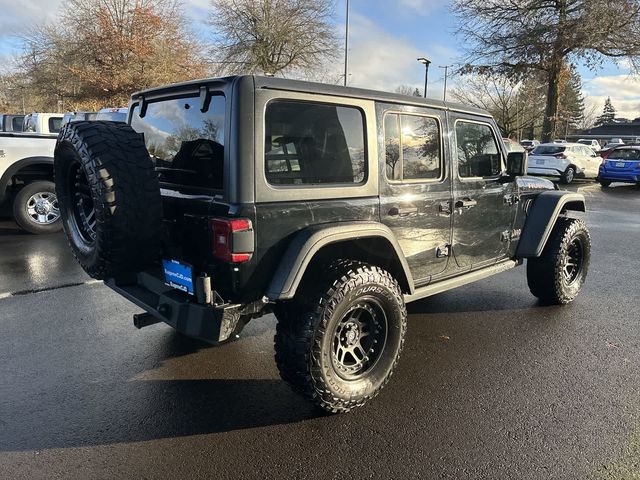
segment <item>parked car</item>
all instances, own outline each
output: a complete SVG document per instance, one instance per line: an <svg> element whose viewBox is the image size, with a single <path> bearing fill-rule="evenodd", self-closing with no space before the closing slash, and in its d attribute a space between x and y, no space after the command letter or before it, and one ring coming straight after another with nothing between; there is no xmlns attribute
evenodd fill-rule
<svg viewBox="0 0 640 480"><path fill-rule="evenodd" d="M56 137L51 135L20 133L0 133L0 206L11 212L16 222L22 229L35 234L51 233L61 229L60 214L53 178L53 154L56 141Z"/></svg>
<svg viewBox="0 0 640 480"><path fill-rule="evenodd" d="M126 122L128 114L128 108L105 108L100 110L99 110L96 116L95 120L101 120L121 122Z"/></svg>
<svg viewBox="0 0 640 480"><path fill-rule="evenodd" d="M537 140L523 140L519 144L529 152L539 145L541 143Z"/></svg>
<svg viewBox="0 0 640 480"><path fill-rule="evenodd" d="M525 148L521 146L518 142L513 140L509 138L503 138L503 141L507 152L526 152Z"/></svg>
<svg viewBox="0 0 640 480"><path fill-rule="evenodd" d="M47 135L57 135L61 129L63 116L62 114L48 113L32 113L25 116L23 127L23 132L34 134Z"/></svg>
<svg viewBox="0 0 640 480"><path fill-rule="evenodd" d="M74 254L85 271L146 311L133 317L138 328L164 321L181 332L217 344L234 339L249 320L273 311L278 319L275 337L275 359L282 378L313 403L330 412L346 412L374 398L390 378L399 358L407 326L406 304L507 270L526 261L529 290L545 304L567 304L575 299L587 275L591 244L586 224L570 212L586 210L582 194L557 191L551 181L526 177L526 153L505 151L497 125L487 111L444 102L352 88L254 76L241 76L188 82L133 94L129 124L106 122L75 122L64 125L55 150L55 177L65 231Z"/></svg>
<svg viewBox="0 0 640 480"><path fill-rule="evenodd" d="M62 125L66 125L64 124L75 121L95 120L98 112L68 112L63 115Z"/></svg>
<svg viewBox="0 0 640 480"><path fill-rule="evenodd" d="M564 139L555 139L553 142L553 143L558 144L564 144L568 142Z"/></svg>
<svg viewBox="0 0 640 480"><path fill-rule="evenodd" d="M626 144L623 142L613 142L613 141L608 143L603 146L601 151L599 152L604 152L609 151L609 152L614 149L621 146L623 146Z"/></svg>
<svg viewBox="0 0 640 480"><path fill-rule="evenodd" d="M13 114L4 114L0 116L0 132L19 132L23 130L23 126L24 120L25 115Z"/></svg>
<svg viewBox="0 0 640 480"><path fill-rule="evenodd" d="M593 139L579 139L577 143L588 146L589 147L595 152L599 152L602 148L600 144L597 140Z"/></svg>
<svg viewBox="0 0 640 480"><path fill-rule="evenodd" d="M595 179L597 177L601 159L591 148L577 143L566 143L562 144L554 143L540 145L533 150L529 156L528 173L532 175L538 175L555 177L559 177L561 183L568 184L572 182L575 178Z"/></svg>
<svg viewBox="0 0 640 480"><path fill-rule="evenodd" d="M606 188L610 186L612 182L619 182L640 184L640 146L630 146L626 147L620 147L613 149L606 159L603 160L600 167L598 179L601 185Z"/></svg>

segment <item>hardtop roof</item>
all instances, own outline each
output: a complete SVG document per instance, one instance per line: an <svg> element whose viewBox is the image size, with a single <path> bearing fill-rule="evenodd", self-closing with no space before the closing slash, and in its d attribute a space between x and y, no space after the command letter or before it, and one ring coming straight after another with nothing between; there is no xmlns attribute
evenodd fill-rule
<svg viewBox="0 0 640 480"><path fill-rule="evenodd" d="M226 77L200 79L147 89L132 94L132 100L151 95L161 95L174 93L186 87L195 87L218 83L233 83L248 78L252 79L256 89L272 89L352 98L372 100L381 102L406 104L467 113L487 117L492 117L487 111L474 107L452 102L446 102L439 100L405 95L394 93L351 87L304 81L254 75L239 75Z"/></svg>

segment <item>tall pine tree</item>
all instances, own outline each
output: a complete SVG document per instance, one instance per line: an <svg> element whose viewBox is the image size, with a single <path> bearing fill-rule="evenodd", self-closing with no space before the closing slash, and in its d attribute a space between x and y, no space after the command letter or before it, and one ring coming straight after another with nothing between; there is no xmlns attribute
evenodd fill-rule
<svg viewBox="0 0 640 480"><path fill-rule="evenodd" d="M608 97L604 104L603 114L599 116L596 120L595 125L599 126L611 123L615 120L616 114L616 110L613 105L611 101L610 97Z"/></svg>

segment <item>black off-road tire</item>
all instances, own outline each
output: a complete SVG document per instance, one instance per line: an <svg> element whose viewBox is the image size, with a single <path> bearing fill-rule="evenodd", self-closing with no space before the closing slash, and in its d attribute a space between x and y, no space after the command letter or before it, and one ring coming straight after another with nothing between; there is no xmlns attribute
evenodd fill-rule
<svg viewBox="0 0 640 480"><path fill-rule="evenodd" d="M568 184L572 183L575 178L576 171L575 167L571 166L569 166L561 176L559 181L563 184Z"/></svg>
<svg viewBox="0 0 640 480"><path fill-rule="evenodd" d="M587 275L590 262L591 240L587 227L582 220L566 218L559 218L554 228L541 257L529 259L527 263L527 281L531 293L539 299L541 303L548 305L557 305L568 304L574 300L583 286ZM569 276L567 259L574 263L579 263L575 270L571 269ZM576 262L575 248L580 250L580 261Z"/></svg>
<svg viewBox="0 0 640 480"><path fill-rule="evenodd" d="M378 267L355 261L341 260L334 263L312 276L314 281L306 284L293 301L276 305L275 311L278 321L275 338L275 358L281 377L296 391L326 411L333 413L345 412L363 405L370 399L376 396L388 381L396 366L403 346L407 323L407 314L401 290L396 280L386 271ZM359 318L370 313L370 319L381 318L380 311L384 314L386 326L383 347L378 350L372 348L370 364L359 373L354 371L346 372L344 364L339 361L340 354L335 352L343 338L346 343L349 322L361 306L365 307ZM382 337L376 326L374 337L362 335L364 327L360 330L360 344ZM347 355L342 352L343 361Z"/></svg>
<svg viewBox="0 0 640 480"><path fill-rule="evenodd" d="M49 181L36 181L26 185L18 192L13 200L12 209L14 221L24 230L33 234L50 234L60 231L62 227L54 183ZM36 208L46 208L40 216L35 212ZM42 206L36 205L38 197L46 203Z"/></svg>
<svg viewBox="0 0 640 480"><path fill-rule="evenodd" d="M126 124L117 122L93 121L89 122L71 122L64 126L59 135L55 151L54 170L56 189L61 212L63 226L75 257L87 273L94 278L103 279L141 270L150 266L159 257L162 210L158 178L142 137Z"/></svg>

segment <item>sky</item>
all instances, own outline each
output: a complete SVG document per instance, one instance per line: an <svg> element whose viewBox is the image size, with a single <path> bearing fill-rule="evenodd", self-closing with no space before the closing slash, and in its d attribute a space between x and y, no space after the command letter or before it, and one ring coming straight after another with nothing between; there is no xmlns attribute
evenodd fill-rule
<svg viewBox="0 0 640 480"><path fill-rule="evenodd" d="M393 90L400 85L409 85L423 89L425 67L416 61L417 57L426 57L432 61L429 73L428 97L443 98L443 70L439 66L455 64L462 59L463 40L455 35L455 18L451 12L448 0L350 0L349 73L349 85L384 90ZM640 76L633 76L625 63L607 62L595 73L579 64L578 68L583 80L587 109L592 106L601 112L605 99L610 96L619 116L633 119L640 116ZM54 20L62 0L0 0L0 11L4 12L0 20L0 68L9 68L11 57L20 51L19 35L35 23ZM208 13L209 0L182 0L194 31L206 34L207 28L204 22ZM338 31L344 36L345 0L337 0L335 20ZM465 79L449 78L449 84L463 83Z"/></svg>

